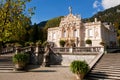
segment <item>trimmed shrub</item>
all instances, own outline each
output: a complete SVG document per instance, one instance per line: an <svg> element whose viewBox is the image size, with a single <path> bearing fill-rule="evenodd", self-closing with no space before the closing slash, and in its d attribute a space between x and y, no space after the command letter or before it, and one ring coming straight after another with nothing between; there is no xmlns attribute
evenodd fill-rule
<svg viewBox="0 0 120 80"><path fill-rule="evenodd" d="M17 54L15 54L12 59L14 64L23 63L23 64L27 64L29 61L29 54L19 53Z"/></svg>
<svg viewBox="0 0 120 80"><path fill-rule="evenodd" d="M76 60L72 62L70 66L71 71L76 74L81 74L81 73L85 74L89 71L89 67L87 63L84 61L82 61Z"/></svg>
<svg viewBox="0 0 120 80"><path fill-rule="evenodd" d="M100 45L105 46L105 43L104 42L100 42Z"/></svg>
<svg viewBox="0 0 120 80"><path fill-rule="evenodd" d="M41 40L38 40L36 43L37 46L40 46L42 44Z"/></svg>
<svg viewBox="0 0 120 80"><path fill-rule="evenodd" d="M44 41L42 45L44 47L48 44L50 44L46 41Z"/></svg>
<svg viewBox="0 0 120 80"><path fill-rule="evenodd" d="M92 41L89 39L87 39L86 42L86 44L92 44Z"/></svg>
<svg viewBox="0 0 120 80"><path fill-rule="evenodd" d="M66 42L64 40L60 40L59 43L61 47L64 47Z"/></svg>

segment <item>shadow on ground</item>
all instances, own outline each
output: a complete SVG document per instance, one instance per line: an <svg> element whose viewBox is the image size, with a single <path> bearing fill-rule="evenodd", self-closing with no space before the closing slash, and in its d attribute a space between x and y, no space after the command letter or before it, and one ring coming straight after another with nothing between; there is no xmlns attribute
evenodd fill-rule
<svg viewBox="0 0 120 80"><path fill-rule="evenodd" d="M27 71L30 72L56 72L56 70L29 70L31 71Z"/></svg>

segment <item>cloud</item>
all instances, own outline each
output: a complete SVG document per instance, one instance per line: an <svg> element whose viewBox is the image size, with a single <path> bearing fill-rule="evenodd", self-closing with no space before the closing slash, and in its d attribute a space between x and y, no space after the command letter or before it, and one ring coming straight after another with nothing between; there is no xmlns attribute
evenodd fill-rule
<svg viewBox="0 0 120 80"><path fill-rule="evenodd" d="M93 4L93 8L97 8L102 4L96 0Z"/></svg>
<svg viewBox="0 0 120 80"><path fill-rule="evenodd" d="M118 6L116 5L120 5L120 0L95 0L93 4L93 8L96 10L92 13L95 14L100 11L103 10L113 7ZM101 2L100 3L100 1L101 1Z"/></svg>
<svg viewBox="0 0 120 80"><path fill-rule="evenodd" d="M97 12L95 11L91 14L95 15Z"/></svg>
<svg viewBox="0 0 120 80"><path fill-rule="evenodd" d="M104 9L107 9L115 6L120 5L120 0L102 0L101 5Z"/></svg>
<svg viewBox="0 0 120 80"><path fill-rule="evenodd" d="M103 9L97 8L96 11L98 12L102 10Z"/></svg>
<svg viewBox="0 0 120 80"><path fill-rule="evenodd" d="M94 4L93 2L93 8L96 10L91 14L95 14L100 11L101 11L101 3L97 0L95 0Z"/></svg>
<svg viewBox="0 0 120 80"><path fill-rule="evenodd" d="M98 1L98 0L95 0L94 4L93 2L93 8L99 9L97 8L101 9L99 8L103 7L101 8L106 9L117 6L118 5L120 5L120 0L101 0L101 2Z"/></svg>

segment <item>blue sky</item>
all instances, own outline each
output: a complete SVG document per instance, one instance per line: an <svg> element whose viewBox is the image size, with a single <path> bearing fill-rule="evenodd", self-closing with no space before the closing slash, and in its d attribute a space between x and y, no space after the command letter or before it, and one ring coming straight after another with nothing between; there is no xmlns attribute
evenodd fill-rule
<svg viewBox="0 0 120 80"><path fill-rule="evenodd" d="M30 3L27 3L27 7L36 7L35 12L34 10L35 14L34 16L33 14L31 21L32 19L32 24L51 19L55 17L62 16L67 16L65 15L69 14L68 7L71 6L73 11L73 14L77 14L81 15L82 18L88 18L92 16L99 11L101 11L109 8L112 7L114 1L115 4L115 2L117 3L114 6L116 5L119 5L117 4L118 2L120 5L120 0L114 0L111 2L112 0L32 0ZM110 5L107 4L111 3Z"/></svg>

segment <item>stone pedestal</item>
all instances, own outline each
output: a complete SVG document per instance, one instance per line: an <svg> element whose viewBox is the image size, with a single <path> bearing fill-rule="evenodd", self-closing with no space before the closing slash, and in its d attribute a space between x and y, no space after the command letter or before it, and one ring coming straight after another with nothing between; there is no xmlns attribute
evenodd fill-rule
<svg viewBox="0 0 120 80"><path fill-rule="evenodd" d="M73 48L71 46L69 49L70 54L71 53L73 53Z"/></svg>

